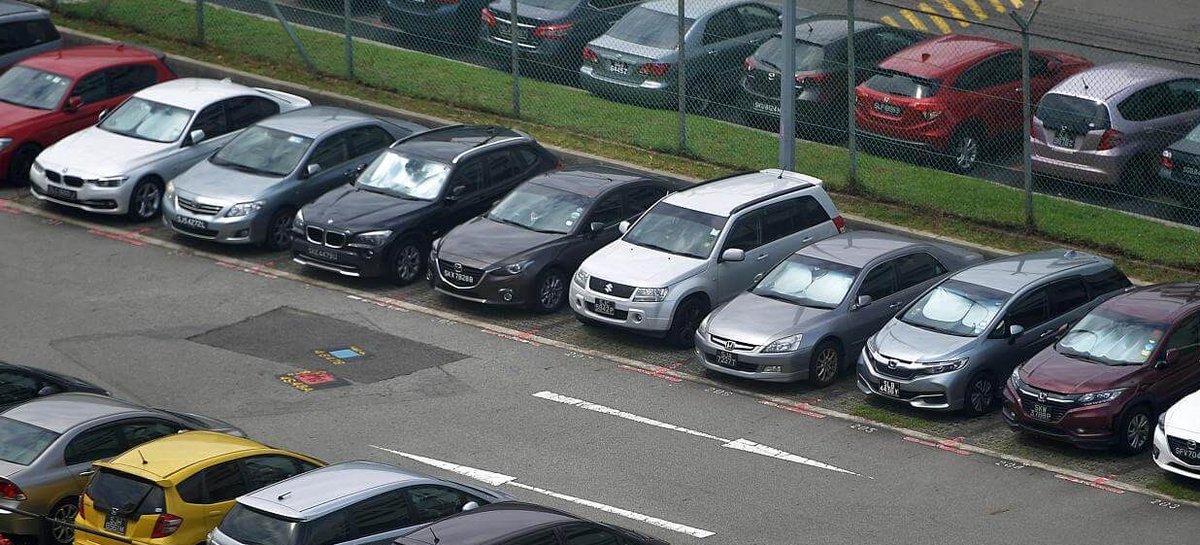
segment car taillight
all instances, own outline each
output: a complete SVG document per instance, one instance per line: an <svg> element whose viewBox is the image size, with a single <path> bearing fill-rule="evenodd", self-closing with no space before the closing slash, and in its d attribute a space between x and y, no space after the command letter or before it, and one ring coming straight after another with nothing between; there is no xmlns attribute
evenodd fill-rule
<svg viewBox="0 0 1200 545"><path fill-rule="evenodd" d="M563 23L554 25L542 25L535 28L532 34L536 37L548 40L560 40L566 37L568 32L575 25L572 23Z"/></svg>
<svg viewBox="0 0 1200 545"><path fill-rule="evenodd" d="M14 545L12 541L8 538L2 534L0 534L0 545Z"/></svg>
<svg viewBox="0 0 1200 545"><path fill-rule="evenodd" d="M157 519L154 526L151 537L154 538L160 538L167 537L175 533L179 528L183 522L183 518L170 514L160 514Z"/></svg>
<svg viewBox="0 0 1200 545"><path fill-rule="evenodd" d="M559 170L563 169L565 165L564 164L560 159L559 161L557 161L554 168L555 170Z"/></svg>
<svg viewBox="0 0 1200 545"><path fill-rule="evenodd" d="M85 494L81 494L78 501L78 517L81 519L86 519L85 499L86 495Z"/></svg>
<svg viewBox="0 0 1200 545"><path fill-rule="evenodd" d="M671 65L667 63L646 63L639 68L638 72L643 75L657 77L661 77L665 75L670 68Z"/></svg>
<svg viewBox="0 0 1200 545"><path fill-rule="evenodd" d="M1029 128L1029 135L1031 139L1037 140L1040 135L1036 123L1031 121Z"/></svg>
<svg viewBox="0 0 1200 545"><path fill-rule="evenodd" d="M592 63L599 63L598 55L589 47L585 47L582 52L583 59L587 62Z"/></svg>
<svg viewBox="0 0 1200 545"><path fill-rule="evenodd" d="M752 71L757 69L757 64L753 57L746 57L743 62L743 66L746 71Z"/></svg>
<svg viewBox="0 0 1200 545"><path fill-rule="evenodd" d="M1163 150L1161 160L1161 165L1168 170L1173 170L1174 166L1171 150Z"/></svg>
<svg viewBox="0 0 1200 545"><path fill-rule="evenodd" d="M846 223L844 218L840 215L833 217L832 222L837 229L839 233L843 233L845 231L845 227Z"/></svg>
<svg viewBox="0 0 1200 545"><path fill-rule="evenodd" d="M496 20L494 16L487 7L481 9L481 18L484 24L485 24L489 27L496 27Z"/></svg>
<svg viewBox="0 0 1200 545"><path fill-rule="evenodd" d="M4 499L22 501L26 499L26 496L21 488L11 481L0 477L0 499Z"/></svg>
<svg viewBox="0 0 1200 545"><path fill-rule="evenodd" d="M830 78L830 74L823 72L797 72L795 75L795 80L796 84L801 86L819 84L826 82Z"/></svg>
<svg viewBox="0 0 1200 545"><path fill-rule="evenodd" d="M1114 148L1121 143L1123 134L1122 132L1112 129L1107 129L1102 135L1096 149L1099 151L1109 150Z"/></svg>

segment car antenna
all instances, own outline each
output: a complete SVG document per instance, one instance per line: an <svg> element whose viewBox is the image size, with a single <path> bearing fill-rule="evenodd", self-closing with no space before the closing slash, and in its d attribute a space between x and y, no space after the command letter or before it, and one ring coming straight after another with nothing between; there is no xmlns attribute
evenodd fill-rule
<svg viewBox="0 0 1200 545"><path fill-rule="evenodd" d="M292 491L287 491L277 496L277 500L280 501L284 500L284 499L292 493Z"/></svg>
<svg viewBox="0 0 1200 545"><path fill-rule="evenodd" d="M145 465L149 463L141 452L140 449L137 449L137 453L138 453L143 465Z"/></svg>
<svg viewBox="0 0 1200 545"><path fill-rule="evenodd" d="M1085 90L1089 90L1090 88L1085 76L1081 75L1080 78L1082 83Z"/></svg>
<svg viewBox="0 0 1200 545"><path fill-rule="evenodd" d="M440 540L434 531L432 526L430 526L429 529L430 534L433 536L433 545L437 545L440 541Z"/></svg>

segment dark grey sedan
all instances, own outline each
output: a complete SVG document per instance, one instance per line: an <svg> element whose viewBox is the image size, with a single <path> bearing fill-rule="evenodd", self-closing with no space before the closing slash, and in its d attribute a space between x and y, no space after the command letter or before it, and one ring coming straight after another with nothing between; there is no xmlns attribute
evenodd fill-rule
<svg viewBox="0 0 1200 545"><path fill-rule="evenodd" d="M163 202L163 222L176 232L191 237L233 244L259 244L273 250L285 249L291 242L290 230L296 211L304 205L336 187L352 182L367 164L395 141L427 127L408 122L382 119L341 108L316 107L298 110L266 119L248 128L208 159L197 164L167 184Z"/></svg>
<svg viewBox="0 0 1200 545"><path fill-rule="evenodd" d="M982 255L946 245L934 244L880 232L854 231L810 244L778 264L751 289L710 314L698 328L695 340L697 358L705 368L720 373L762 381L788 382L806 379L820 387L830 385L853 360L845 355L857 355L864 343L904 306L944 275L982 261Z"/></svg>
<svg viewBox="0 0 1200 545"><path fill-rule="evenodd" d="M110 395L107 391L98 386L77 378L41 369L0 361L0 410L39 397L74 391Z"/></svg>

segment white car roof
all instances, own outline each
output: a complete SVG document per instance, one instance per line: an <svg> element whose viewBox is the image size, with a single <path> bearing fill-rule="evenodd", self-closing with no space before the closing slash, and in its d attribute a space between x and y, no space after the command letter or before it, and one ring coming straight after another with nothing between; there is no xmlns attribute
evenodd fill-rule
<svg viewBox="0 0 1200 545"><path fill-rule="evenodd" d="M794 172L777 169L767 169L757 172L747 173L703 183L691 188L667 196L663 202L684 208L724 217L730 216L739 206L783 191L805 186L820 186L823 181L814 177Z"/></svg>
<svg viewBox="0 0 1200 545"><path fill-rule="evenodd" d="M157 84L137 92L135 96L156 102L193 110L197 110L218 101L238 96L251 95L269 97L256 89L227 80L221 80L198 78L182 78Z"/></svg>

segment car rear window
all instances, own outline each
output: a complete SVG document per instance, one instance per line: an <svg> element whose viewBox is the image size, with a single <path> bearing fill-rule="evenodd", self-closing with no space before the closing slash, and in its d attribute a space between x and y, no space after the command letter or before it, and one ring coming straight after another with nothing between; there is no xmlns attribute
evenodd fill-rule
<svg viewBox="0 0 1200 545"><path fill-rule="evenodd" d="M1036 116L1047 128L1056 130L1061 128L1065 128L1077 134L1084 134L1093 130L1106 130L1110 128L1110 120L1108 110L1103 103L1078 97L1053 93L1048 93L1042 98L1037 107Z"/></svg>
<svg viewBox="0 0 1200 545"><path fill-rule="evenodd" d="M220 532L239 543L259 545L290 545L298 541L301 524L297 521L288 519L262 511L250 508L238 502L229 512L218 526Z"/></svg>
<svg viewBox="0 0 1200 545"><path fill-rule="evenodd" d="M612 26L607 34L612 37L632 43L660 49L674 49L677 45L678 38L677 19L676 15L653 10L639 6L628 13ZM694 23L694 19L685 19L685 28L689 28Z"/></svg>
<svg viewBox="0 0 1200 545"><path fill-rule="evenodd" d="M921 78L894 71L878 71L863 83L869 89L898 96L920 99L930 97L937 93L940 86L939 81Z"/></svg>
<svg viewBox="0 0 1200 545"><path fill-rule="evenodd" d="M0 460L21 465L29 465L58 438L59 434L29 424L4 417L0 417Z"/></svg>
<svg viewBox="0 0 1200 545"><path fill-rule="evenodd" d="M807 42L797 40L794 54L796 71L815 71L824 67L826 53L824 47ZM762 45L756 54L756 58L771 64L778 71L782 65L783 50L782 39L777 36L772 38Z"/></svg>
<svg viewBox="0 0 1200 545"><path fill-rule="evenodd" d="M84 492L92 499L97 510L106 511L115 510L126 515L140 515L166 512L164 492L162 488L151 482L122 473L101 468L94 476Z"/></svg>

